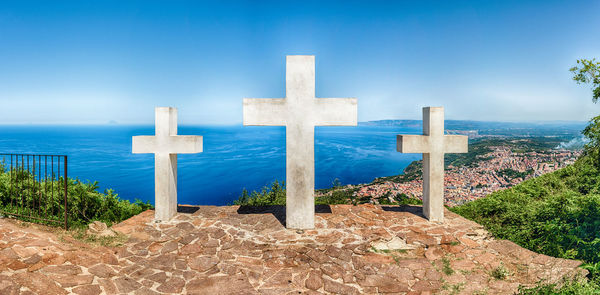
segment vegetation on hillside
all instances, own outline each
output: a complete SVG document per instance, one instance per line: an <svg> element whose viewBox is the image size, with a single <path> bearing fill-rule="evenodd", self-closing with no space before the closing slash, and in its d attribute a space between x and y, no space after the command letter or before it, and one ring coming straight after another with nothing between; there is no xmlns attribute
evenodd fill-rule
<svg viewBox="0 0 600 295"><path fill-rule="evenodd" d="M590 84L592 88L592 102L597 103L600 96L600 63L593 59L590 60L582 59L577 61L577 65L569 70L574 74L573 80L580 84ZM583 133L590 141L586 144L585 149L587 154L598 162L595 164L600 164L600 116L592 118L589 125L584 129Z"/></svg>
<svg viewBox="0 0 600 295"><path fill-rule="evenodd" d="M583 267L589 271L589 281L576 279L559 285L541 283L533 288L521 288L520 294L600 294L600 138L600 116L593 118L582 133L590 140L585 146L584 155L572 165L554 172L524 182L512 188L494 193L484 198L450 209L453 211L483 225L498 238L507 239L536 252L556 257L583 260ZM592 100L595 104L600 97L600 63L593 60L578 60L577 65L570 70L574 73L573 79L578 83L592 84Z"/></svg>
<svg viewBox="0 0 600 295"><path fill-rule="evenodd" d="M39 217L60 222L64 221L64 198L58 196L64 196L63 177L56 181L38 181L27 171L9 171L0 162L0 210L9 213L18 213L22 215ZM68 221L69 227L82 227L94 221L101 221L110 225L124 220L152 207L149 203L144 203L138 200L134 203L120 199L116 193L111 189L106 190L102 193L98 192L98 182L83 182L77 179L67 178L67 195ZM26 221L41 222L35 218L18 217ZM19 190L13 185L17 180L20 184ZM57 223L40 222L57 225ZM41 195L46 196L42 200Z"/></svg>
<svg viewBox="0 0 600 295"><path fill-rule="evenodd" d="M286 192L284 182L280 182L276 180L268 187L264 187L259 191L253 191L250 193L244 189L240 197L234 201L234 205L249 206L286 205ZM318 190L316 191L315 204L320 205L349 204L357 205L371 202L370 197L364 197L360 198L355 196L356 188L352 187L345 187L336 179L331 188ZM398 194L394 196L389 193L378 199L380 205L399 205L422 204L421 200L410 197L404 194Z"/></svg>
<svg viewBox="0 0 600 295"><path fill-rule="evenodd" d="M491 160L486 155L492 151L491 147L500 146L505 146L510 148L515 152L533 152L544 153L550 151L561 143L572 138L568 137L524 137L522 138L488 138L473 140L469 141L469 149L468 153L458 154L445 154L445 166L448 170L450 166L459 167L476 167L480 162ZM404 169L403 174L376 178L371 184L383 183L388 181L400 183L409 182L422 176L422 161L414 161ZM520 177L522 178L532 173L532 171L521 172L505 170L501 172L510 179Z"/></svg>
<svg viewBox="0 0 600 295"><path fill-rule="evenodd" d="M600 97L600 62L598 62L594 59L589 60L587 59L581 59L576 61L577 65L571 68L570 70L573 74L573 80L580 84L592 84L592 100L595 104Z"/></svg>
<svg viewBox="0 0 600 295"><path fill-rule="evenodd" d="M556 257L583 260L583 267L590 272L589 281L578 281L568 282L560 287L542 284L532 289L523 289L521 294L600 294L600 212L600 170L591 157L586 156L579 159L575 164L548 174L526 181L509 189L493 193L486 197L449 209L459 214L483 225L497 238L510 240L532 251ZM588 293L593 289L597 293Z"/></svg>
<svg viewBox="0 0 600 295"><path fill-rule="evenodd" d="M594 275L600 274L596 269L600 270L600 230L600 172L589 157L582 157L575 164L548 174L524 182L509 189L496 192L486 197L450 209L483 225L498 238L510 240L528 249L548 255L570 259L579 259L584 260Z"/></svg>

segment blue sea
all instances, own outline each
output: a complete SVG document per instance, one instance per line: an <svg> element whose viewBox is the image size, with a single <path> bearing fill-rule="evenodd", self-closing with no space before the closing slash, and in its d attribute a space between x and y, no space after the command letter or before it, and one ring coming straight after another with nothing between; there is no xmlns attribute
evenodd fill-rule
<svg viewBox="0 0 600 295"><path fill-rule="evenodd" d="M285 180L285 127L201 126L179 126L179 135L202 135L204 139L204 153L178 155L178 203L183 204L216 205L230 204L238 198L244 188L250 191L258 190L276 180ZM116 125L94 126L32 126L0 126L0 153L55 154L68 155L69 177L98 182L101 190L112 188L121 198L131 200L139 199L154 203L154 156L150 154L131 154L131 137L135 135L154 135L154 126L126 126ZM408 127L386 126L360 126L356 127L315 127L315 154L316 188L328 188L336 178L343 184L354 184L370 182L377 177L400 174L408 164L421 158L421 154L403 154L396 152L396 134L417 134L421 132L420 126Z"/></svg>

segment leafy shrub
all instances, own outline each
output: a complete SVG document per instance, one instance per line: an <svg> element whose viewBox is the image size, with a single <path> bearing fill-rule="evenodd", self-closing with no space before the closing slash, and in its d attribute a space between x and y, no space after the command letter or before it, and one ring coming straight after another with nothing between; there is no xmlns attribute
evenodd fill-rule
<svg viewBox="0 0 600 295"><path fill-rule="evenodd" d="M234 205L247 206L255 206L278 205L285 205L286 199L285 183L276 180L272 183L270 188L266 186L262 188L261 192L253 191L250 195L246 189L243 190L242 195L238 199L234 201Z"/></svg>
<svg viewBox="0 0 600 295"><path fill-rule="evenodd" d="M502 264L499 265L499 266L493 269L490 273L491 277L495 278L497 280L503 280L507 278L510 274L509 270Z"/></svg>
<svg viewBox="0 0 600 295"><path fill-rule="evenodd" d="M524 286L519 287L519 294L524 295L596 295L600 294L600 285L593 281L589 281L578 278L573 279L565 281L560 284L561 285L555 284L540 283L534 287L529 288L523 287Z"/></svg>
<svg viewBox="0 0 600 295"><path fill-rule="evenodd" d="M590 273L591 284L596 284L600 279L600 213L600 172L591 157L583 156L572 165L554 172L524 182L509 189L493 193L486 197L451 209L453 211L484 226L498 238L510 240L530 250L552 256L569 259L578 259L584 261L584 266ZM536 289L544 294L581 294L579 293L543 293L556 287L541 285ZM579 288L580 284L573 283L564 288Z"/></svg>
<svg viewBox="0 0 600 295"><path fill-rule="evenodd" d="M38 180L27 171L9 171L0 165L0 204L0 210L9 213L18 213L29 216L38 217L61 222L64 220L64 178L52 181ZM77 179L67 178L67 213L69 226L82 227L94 221L101 221L110 224L122 221L143 211L152 208L150 204L137 200L133 203L120 199L116 193L111 189L106 190L102 193L98 192L98 182L90 182L84 183ZM39 220L33 218L21 217L25 220L39 222ZM11 184L11 179L14 184L16 180L21 184L18 188ZM16 194L20 198L14 198Z"/></svg>
<svg viewBox="0 0 600 295"><path fill-rule="evenodd" d="M415 197L410 197L407 195L403 193L398 193L395 198L396 204L399 205L421 205L423 204L422 200L419 199Z"/></svg>
<svg viewBox="0 0 600 295"><path fill-rule="evenodd" d="M241 196L233 202L234 205L249 206L286 205L286 191L284 181L280 182L276 180L269 187L265 186L259 191L252 191L250 194L245 188L242 192ZM354 195L358 188L343 188L339 181L334 181L334 187L327 189L318 190L322 195L315 198L315 205L351 204L355 205L367 203L371 201L370 196L358 198ZM398 194L390 201L390 192L384 196L380 197L378 200L381 205L422 205L422 200L410 197L405 194Z"/></svg>

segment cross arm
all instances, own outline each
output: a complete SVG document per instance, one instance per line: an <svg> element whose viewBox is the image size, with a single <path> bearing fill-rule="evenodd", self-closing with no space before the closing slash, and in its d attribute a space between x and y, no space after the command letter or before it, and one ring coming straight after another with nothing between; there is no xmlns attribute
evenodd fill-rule
<svg viewBox="0 0 600 295"><path fill-rule="evenodd" d="M132 139L132 153L153 153L156 151L155 146L155 136L133 136Z"/></svg>
<svg viewBox="0 0 600 295"><path fill-rule="evenodd" d="M160 140L160 137L152 136L136 136L132 137L132 153L162 153L175 154L198 153L203 151L203 136L179 135L175 136L169 136L164 140Z"/></svg>
<svg viewBox="0 0 600 295"><path fill-rule="evenodd" d="M468 136L458 135L445 135L444 138L444 152L447 153L467 153L468 151Z"/></svg>
<svg viewBox="0 0 600 295"><path fill-rule="evenodd" d="M314 119L315 125L334 126L356 126L358 117L357 112L357 98L315 98Z"/></svg>
<svg viewBox="0 0 600 295"><path fill-rule="evenodd" d="M397 151L403 153L428 153L430 149L429 136L417 135L397 135Z"/></svg>
<svg viewBox="0 0 600 295"><path fill-rule="evenodd" d="M243 125L258 126L266 126L264 125L272 126L285 125L287 113L286 108L286 103L285 99L273 99L251 98L243 98Z"/></svg>

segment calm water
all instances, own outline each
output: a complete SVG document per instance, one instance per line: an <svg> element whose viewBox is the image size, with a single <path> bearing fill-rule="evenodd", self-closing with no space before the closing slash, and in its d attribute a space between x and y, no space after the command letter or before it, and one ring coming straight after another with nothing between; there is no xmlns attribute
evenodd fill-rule
<svg viewBox="0 0 600 295"><path fill-rule="evenodd" d="M275 180L285 180L285 127L199 126L180 126L179 135L204 135L204 153L178 156L178 202L184 204L222 205L230 203L239 196L243 189L257 190ZM101 189L112 188L123 198L131 200L137 199L154 201L154 158L152 154L131 154L131 136L136 135L154 135L154 126L0 126L0 153L64 154L69 157L69 177L98 181ZM395 151L395 135L400 133L417 134L422 129L370 126L353 127L316 127L315 152L316 188L329 188L336 177L344 184L370 183L375 177L399 174L411 162L420 158L421 154L401 154Z"/></svg>

